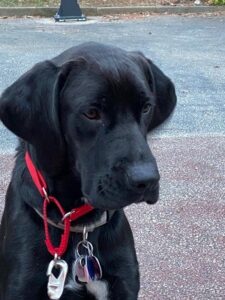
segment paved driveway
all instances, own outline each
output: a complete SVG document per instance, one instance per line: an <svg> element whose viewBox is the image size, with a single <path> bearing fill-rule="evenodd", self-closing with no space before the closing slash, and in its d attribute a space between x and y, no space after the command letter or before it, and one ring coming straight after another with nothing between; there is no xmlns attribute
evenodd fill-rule
<svg viewBox="0 0 225 300"><path fill-rule="evenodd" d="M161 174L161 200L154 206L140 205L127 208L127 214L133 228L140 265L142 286L139 299L225 299L225 158L224 154L225 142L225 16L211 17L153 16L145 19L107 22L101 19L93 19L85 23L69 23L57 24L47 19L16 19L0 20L0 92L26 70L38 61L54 56L70 46L90 40L114 44L129 50L139 49L152 59L172 78L176 85L178 98L178 105L172 120L149 136L149 142L157 158ZM15 138L0 125L0 214L2 209L5 190L8 183L13 162L12 158L16 142Z"/></svg>

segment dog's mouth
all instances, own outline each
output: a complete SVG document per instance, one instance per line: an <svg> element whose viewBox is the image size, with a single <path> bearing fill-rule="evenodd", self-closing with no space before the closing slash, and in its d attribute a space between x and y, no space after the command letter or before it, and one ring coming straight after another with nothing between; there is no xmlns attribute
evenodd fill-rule
<svg viewBox="0 0 225 300"><path fill-rule="evenodd" d="M90 195L84 194L84 196L82 200L85 204L89 204L93 206L95 208L103 210L115 210L123 208L132 204L138 204L142 202L146 202L149 204L154 204L158 201L159 193L159 184L157 184L153 189L146 191L141 194L135 194L131 193L128 195L124 195L123 191L113 196L107 195L104 196L100 195Z"/></svg>

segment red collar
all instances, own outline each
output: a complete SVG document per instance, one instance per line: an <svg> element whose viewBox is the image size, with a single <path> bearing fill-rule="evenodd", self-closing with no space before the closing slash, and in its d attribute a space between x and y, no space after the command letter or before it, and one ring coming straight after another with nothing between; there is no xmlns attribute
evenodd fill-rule
<svg viewBox="0 0 225 300"><path fill-rule="evenodd" d="M54 256L62 256L66 250L68 245L69 238L70 232L70 223L75 220L85 215L94 209L91 205L87 204L83 205L80 207L72 209L69 213L66 213L63 208L59 202L54 196L48 195L46 182L40 171L36 169L36 168L27 150L26 152L25 157L26 164L33 181L35 185L43 199L43 215L45 235L45 241L48 251ZM61 237L61 241L59 247L54 247L51 241L49 232L48 227L48 223L47 208L50 203L55 204L62 216L62 221L64 224L64 231Z"/></svg>

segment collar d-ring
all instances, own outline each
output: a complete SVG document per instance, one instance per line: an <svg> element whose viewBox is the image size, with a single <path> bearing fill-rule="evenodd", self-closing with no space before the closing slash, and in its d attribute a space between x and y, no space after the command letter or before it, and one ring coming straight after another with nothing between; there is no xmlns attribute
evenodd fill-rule
<svg viewBox="0 0 225 300"><path fill-rule="evenodd" d="M85 225L83 228L83 241L86 241L88 238L88 233L87 228Z"/></svg>

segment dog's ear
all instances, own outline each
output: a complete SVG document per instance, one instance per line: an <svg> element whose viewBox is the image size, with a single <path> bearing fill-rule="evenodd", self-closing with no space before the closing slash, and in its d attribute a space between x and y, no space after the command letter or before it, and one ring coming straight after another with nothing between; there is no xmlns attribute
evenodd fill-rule
<svg viewBox="0 0 225 300"><path fill-rule="evenodd" d="M34 150L40 168L53 175L58 173L64 163L65 151L65 147L63 138L61 134L58 108L59 94L65 83L68 73L71 68L72 62L66 63L62 68L55 65L50 61L45 61L35 65L32 69L27 72L9 87L4 91L0 99L0 119L6 127L18 136L28 142L30 146Z"/></svg>
<svg viewBox="0 0 225 300"><path fill-rule="evenodd" d="M174 84L151 60L147 59L149 66L151 72L153 76L153 82L155 91L156 100L156 104L154 108L153 117L148 129L149 131L161 124L171 115L176 105L177 99Z"/></svg>
<svg viewBox="0 0 225 300"><path fill-rule="evenodd" d="M148 128L149 131L161 124L169 117L175 108L177 99L176 96L174 84L172 82L152 61L144 56L141 52L131 52L136 61L142 69L145 74L149 84L151 90L154 94L156 98L155 103L152 119L150 124Z"/></svg>

